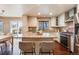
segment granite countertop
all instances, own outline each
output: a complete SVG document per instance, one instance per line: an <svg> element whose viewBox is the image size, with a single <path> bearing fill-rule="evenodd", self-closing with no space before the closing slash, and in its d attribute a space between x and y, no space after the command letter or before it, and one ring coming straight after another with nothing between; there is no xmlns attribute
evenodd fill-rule
<svg viewBox="0 0 79 59"><path fill-rule="evenodd" d="M40 35L39 35L36 33L28 33L26 34L25 34L21 37L47 37L45 38L52 37L56 37L56 35L52 33L53 34L48 33L44 33Z"/></svg>

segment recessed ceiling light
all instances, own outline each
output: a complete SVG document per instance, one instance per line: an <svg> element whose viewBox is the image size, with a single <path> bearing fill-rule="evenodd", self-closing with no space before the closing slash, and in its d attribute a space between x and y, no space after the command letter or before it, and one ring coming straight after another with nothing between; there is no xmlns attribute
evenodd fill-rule
<svg viewBox="0 0 79 59"><path fill-rule="evenodd" d="M49 14L50 15L52 15L51 11Z"/></svg>
<svg viewBox="0 0 79 59"><path fill-rule="evenodd" d="M40 15L40 12L38 12L38 15Z"/></svg>

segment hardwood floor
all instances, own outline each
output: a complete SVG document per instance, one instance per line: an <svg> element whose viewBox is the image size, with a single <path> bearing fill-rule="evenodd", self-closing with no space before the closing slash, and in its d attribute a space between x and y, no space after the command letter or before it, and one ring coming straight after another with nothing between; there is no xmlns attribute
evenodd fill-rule
<svg viewBox="0 0 79 59"><path fill-rule="evenodd" d="M65 48L61 45L59 45L61 44L55 41L55 46L54 51L54 55L70 55L70 52Z"/></svg>
<svg viewBox="0 0 79 59"><path fill-rule="evenodd" d="M71 55L67 49L62 46L57 42L55 42L54 51L53 55ZM0 54L0 55L20 55L20 51L18 46L20 46L18 44L20 40L21 42L21 39L14 39L14 47L13 54L12 54L10 50L9 49L7 53L6 51L2 54ZM1 52L1 51L0 50L0 52ZM43 53L43 55L44 55L44 54Z"/></svg>

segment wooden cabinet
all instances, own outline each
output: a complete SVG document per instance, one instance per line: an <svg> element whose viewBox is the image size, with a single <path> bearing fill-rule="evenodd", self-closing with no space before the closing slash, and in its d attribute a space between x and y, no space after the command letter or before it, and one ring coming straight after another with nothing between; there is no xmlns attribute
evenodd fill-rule
<svg viewBox="0 0 79 59"><path fill-rule="evenodd" d="M38 26L38 22L36 17L28 17L28 27L37 27Z"/></svg>

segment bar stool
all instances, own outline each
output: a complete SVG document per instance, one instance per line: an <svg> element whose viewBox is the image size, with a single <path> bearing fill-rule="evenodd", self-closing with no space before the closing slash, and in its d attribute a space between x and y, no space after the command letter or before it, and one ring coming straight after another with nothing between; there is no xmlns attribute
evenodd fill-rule
<svg viewBox="0 0 79 59"><path fill-rule="evenodd" d="M42 42L40 45L40 54L45 53L45 54L49 54L53 53L53 50L54 46L53 42Z"/></svg>
<svg viewBox="0 0 79 59"><path fill-rule="evenodd" d="M33 42L29 42L21 41L23 42L19 42L19 48L21 49L21 53L20 54L33 53L31 54L35 53L34 49L35 51L34 47L34 43Z"/></svg>

